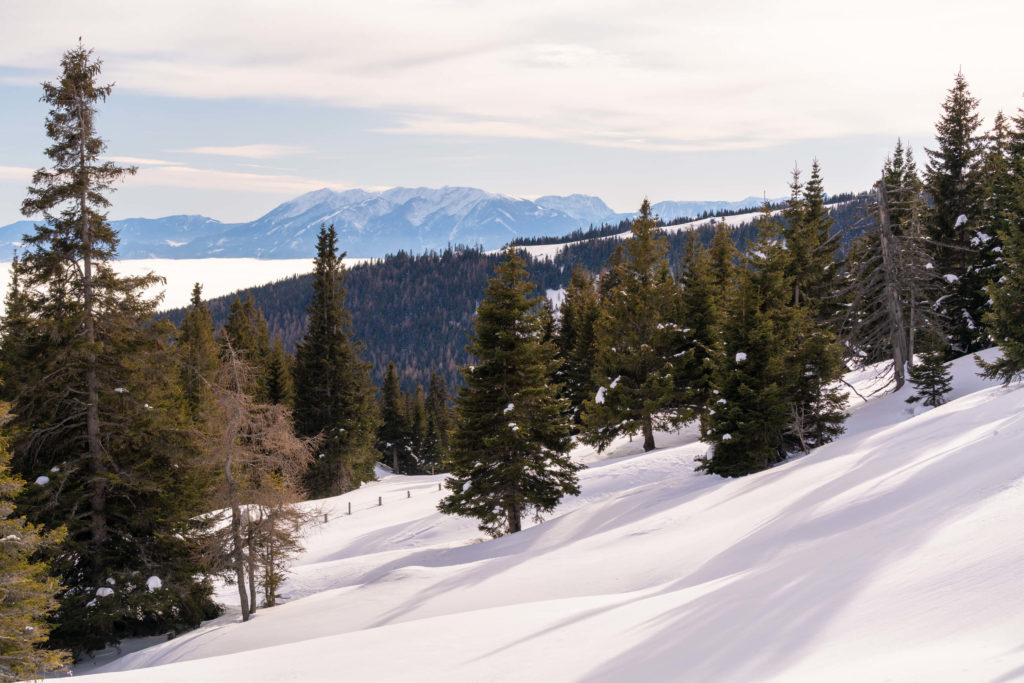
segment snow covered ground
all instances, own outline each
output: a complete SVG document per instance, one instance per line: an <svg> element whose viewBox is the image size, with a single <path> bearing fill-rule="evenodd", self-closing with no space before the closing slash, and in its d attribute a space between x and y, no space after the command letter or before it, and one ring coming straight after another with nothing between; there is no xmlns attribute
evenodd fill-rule
<svg viewBox="0 0 1024 683"><path fill-rule="evenodd" d="M188 305L194 283L199 282L203 285L203 295L207 300L250 287L257 286L293 276L312 272L313 259L280 259L218 258L214 259L149 259L116 261L117 271L124 275L140 275L153 272L165 278L167 283L153 288L149 293L153 297L163 291L164 297L160 307L163 311ZM0 292L6 294L10 277L10 262L2 262L0 266ZM349 267L368 259L345 259L344 264ZM0 315L4 309L3 297L0 293Z"/></svg>
<svg viewBox="0 0 1024 683"><path fill-rule="evenodd" d="M1024 505L1024 389L991 385L976 378L971 358L957 360L954 399L938 409L911 408L903 401L909 390L855 401L846 435L834 443L757 475L730 480L694 473L694 457L705 452L692 430L659 435L659 449L643 455L640 440L619 442L603 455L580 447L582 496L566 500L548 520L511 536L488 541L471 520L442 516L434 510L443 476L390 476L319 504L330 520L312 531L284 589L287 604L258 612L252 621L241 624L232 587L218 590L229 613L190 633L117 659L84 679L90 681L484 681L1010 681L1024 678L1024 550L1019 520ZM870 393L871 373L851 377L862 395Z"/></svg>

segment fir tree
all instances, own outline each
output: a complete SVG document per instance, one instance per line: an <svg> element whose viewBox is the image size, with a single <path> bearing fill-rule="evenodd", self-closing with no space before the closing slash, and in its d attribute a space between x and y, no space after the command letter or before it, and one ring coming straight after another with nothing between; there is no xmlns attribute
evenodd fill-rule
<svg viewBox="0 0 1024 683"><path fill-rule="evenodd" d="M715 370L723 360L722 330L727 292L721 289L714 271L710 251L699 243L695 234L691 233L680 268L679 281L681 289L681 315L688 346L678 361L675 379L682 409L691 415L705 417L713 398Z"/></svg>
<svg viewBox="0 0 1024 683"><path fill-rule="evenodd" d="M708 472L725 476L740 476L764 469L783 460L786 453L784 439L787 426L791 418L789 377L787 371L787 356L791 348L792 338L790 334L792 287L791 279L786 275L789 255L783 246L780 227L772 217L770 206L766 203L758 220L759 237L745 257L745 267L738 271L740 282L731 300L723 337L725 350L715 376L714 402L707 412L704 438L712 444L711 455L703 465Z"/></svg>
<svg viewBox="0 0 1024 683"><path fill-rule="evenodd" d="M377 448L381 453L385 462L390 466L395 474L412 473L412 455L409 434L409 425L404 409L399 379L393 363L389 363L381 390L380 413L380 424L377 431Z"/></svg>
<svg viewBox="0 0 1024 683"><path fill-rule="evenodd" d="M1001 355L996 361L986 362L976 357L984 377L1000 379L1007 384L1024 376L1024 111L1014 118L1014 129L1009 141L1011 171L1007 193L1009 199L1004 206L997 228L1003 251L1002 276L988 285L987 291L992 300L991 310L985 314L985 322L993 341L1000 346Z"/></svg>
<svg viewBox="0 0 1024 683"><path fill-rule="evenodd" d="M193 422L198 422L209 408L214 399L213 384L219 365L219 348L215 340L212 318L206 303L202 299L202 286L196 282L192 292L190 306L183 319L178 333L176 347L181 364L180 381L187 411Z"/></svg>
<svg viewBox="0 0 1024 683"><path fill-rule="evenodd" d="M929 158L926 173L926 185L931 201L927 224L930 238L940 245L935 259L941 275L949 281L946 294L941 300L941 311L948 321L952 351L962 353L977 350L984 345L985 334L982 325L982 311L975 309L969 289L968 271L976 265L977 253L971 243L981 217L976 203L978 195L978 168L983 149L979 132L981 119L977 112L978 100L970 95L964 74L958 73L943 105L943 114L936 126L937 150L927 150Z"/></svg>
<svg viewBox="0 0 1024 683"><path fill-rule="evenodd" d="M177 387L169 324L154 321L155 301L144 298L144 291L159 280L156 276L118 277L111 266L118 238L106 220L107 194L115 182L134 171L100 160L106 146L95 130L96 104L110 95L111 87L97 84L101 64L81 45L63 55L61 80L44 84L43 100L51 106L45 129L53 144L46 150L53 167L37 170L21 210L28 216L42 215L44 222L23 239L27 247L16 265L15 286L8 292L14 317L5 319L4 338L19 366L5 390L12 399L14 466L26 479L48 476L49 484L24 491L22 509L32 521L51 527L66 523L68 534L52 556L51 565L63 584L52 641L79 654L124 638L187 628L216 613L207 583L196 578L187 521L201 510L205 487L195 466L196 449ZM145 579L159 576L162 587L150 591Z"/></svg>
<svg viewBox="0 0 1024 683"><path fill-rule="evenodd" d="M408 436L412 458L411 467L408 471L418 473L424 471L421 455L426 440L427 422L425 399L422 385L417 385L413 393L407 396L407 405L406 414L408 418L408 425L409 429Z"/></svg>
<svg viewBox="0 0 1024 683"><path fill-rule="evenodd" d="M280 336L276 336L271 346L267 360L266 383L266 398L268 403L282 405L289 408L293 405L294 397L294 388L292 376L293 357L285 351Z"/></svg>
<svg viewBox="0 0 1024 683"><path fill-rule="evenodd" d="M230 311L225 325L220 334L220 342L223 350L229 344L251 371L250 386L246 389L258 403L269 403L269 384L271 372L270 363L271 348L268 328L266 320L261 309L255 306L250 294L246 291L244 300L236 295L230 306Z"/></svg>
<svg viewBox="0 0 1024 683"><path fill-rule="evenodd" d="M567 399L573 422L573 431L578 433L583 403L594 396L597 388L593 383L592 372L596 353L594 327L599 311L599 303L594 277L581 266L573 270L560 310L561 315L556 340L558 351L558 358L561 362L558 378L563 390L563 396Z"/></svg>
<svg viewBox="0 0 1024 683"><path fill-rule="evenodd" d="M51 628L45 616L56 608L55 596L59 589L58 581L48 575L48 566L37 558L46 548L56 546L63 540L64 528L47 532L16 515L13 501L25 483L9 471L10 456L4 443L0 443L0 682L40 677L44 673L61 670L70 657L64 652L42 648ZM0 406L0 419L6 419L7 409Z"/></svg>
<svg viewBox="0 0 1024 683"><path fill-rule="evenodd" d="M925 406L936 407L945 403L944 395L952 390L952 380L949 370L951 363L945 361L944 357L945 347L939 338L932 337L930 341L919 355L919 361L909 369L909 380L916 392L907 399L908 403L922 402Z"/></svg>
<svg viewBox="0 0 1024 683"><path fill-rule="evenodd" d="M607 272L615 284L611 286L601 283L605 293L595 325L596 354L592 379L599 388L594 398L584 403L584 440L603 450L618 435L643 433L645 452L655 448L654 430L675 426L686 419L674 411L677 401L673 379L675 354L681 349L682 332L678 323L679 291L668 267L666 240L651 212L650 204L646 199L633 225L631 238L625 242L620 256Z"/></svg>
<svg viewBox="0 0 1024 683"><path fill-rule="evenodd" d="M444 467L448 460L450 449L450 438L452 427L452 419L449 405L450 397L448 389L443 376L436 372L432 372L425 402L426 426L424 441L420 454L423 468L433 473L437 469Z"/></svg>
<svg viewBox="0 0 1024 683"><path fill-rule="evenodd" d="M361 360L362 346L352 338L350 317L344 306L345 300L343 255L337 253L337 235L333 225L320 230L314 264L313 295L309 306L306 330L297 348L294 368L295 400L294 420L297 432L303 436L323 435L319 456L311 469L307 484L311 494L320 497L339 494L373 478L373 465L377 452L373 447L377 423L376 404L369 376L369 365Z"/></svg>
<svg viewBox="0 0 1024 683"><path fill-rule="evenodd" d="M438 504L441 512L479 518L480 529L496 536L521 530L524 516L533 510L535 518L553 509L564 495L578 495L577 466L567 455L570 443L565 407L552 380L556 367L554 344L542 340L543 328L539 299L527 297L532 288L523 260L513 248L506 249L506 260L497 267L478 309L470 349L476 364L464 369L465 386L460 390L457 402L457 425L452 444L452 476L445 482L450 494Z"/></svg>

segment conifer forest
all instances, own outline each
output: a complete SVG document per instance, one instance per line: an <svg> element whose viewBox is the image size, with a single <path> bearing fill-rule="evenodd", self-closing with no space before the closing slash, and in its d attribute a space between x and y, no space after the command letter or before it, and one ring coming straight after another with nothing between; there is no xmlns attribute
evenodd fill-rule
<svg viewBox="0 0 1024 683"><path fill-rule="evenodd" d="M666 432L692 427L705 445L697 467L709 477L740 478L766 470L837 440L846 428L849 371L877 365L891 387L913 386L913 405L939 407L950 393L952 360L998 345L999 357L978 360L977 373L1008 385L1024 376L1024 113L1001 115L984 128L967 77L958 72L936 108L934 148L914 148L895 136L872 187L829 188L829 169L810 158L788 173L789 198L764 204L750 219L704 213L694 229L678 229L686 220L662 221L645 199L632 219L569 234L517 240L499 251L454 246L442 251L401 251L351 267L342 264L347 247L329 220L320 225L311 273L208 300L199 279L186 309L166 310L145 292L161 277L118 275L118 236L107 219L120 182L146 168L108 159L100 112L119 89L106 81L102 57L81 43L65 52L55 77L43 84L47 161L31 178L20 211L34 223L12 265L0 335L0 397L4 419L0 464L0 681L37 677L129 639L184 634L222 613L214 585L225 581L237 594L243 623L286 600L281 588L309 530L333 513L326 501L370 483L380 471L403 475L448 474L437 510L470 519L490 538L516 534L580 492L580 464L569 453L582 443L599 453L625 437L653 452ZM565 244L549 254L530 249ZM323 500L323 510L299 503Z"/></svg>

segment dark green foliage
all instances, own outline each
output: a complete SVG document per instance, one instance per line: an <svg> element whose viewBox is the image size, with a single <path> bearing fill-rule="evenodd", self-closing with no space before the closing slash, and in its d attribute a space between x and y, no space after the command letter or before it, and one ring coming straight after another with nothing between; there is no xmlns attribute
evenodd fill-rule
<svg viewBox="0 0 1024 683"><path fill-rule="evenodd" d="M4 322L5 394L12 401L14 468L29 481L45 475L50 483L30 487L22 493L21 509L36 523L67 526L67 538L54 550L49 563L63 585L52 641L79 654L125 638L188 628L215 613L208 584L196 579L199 570L192 560L187 520L200 512L206 486L196 467L197 450L177 383L178 367L168 341L174 335L170 325L152 319L156 302L143 298L143 291L159 279L155 276L119 278L111 267L118 239L105 219L106 191L130 170L99 160L105 146L94 130L95 104L110 94L110 87L95 84L101 67L81 45L63 56L61 81L44 84L44 100L52 107L47 122L52 168L37 170L22 209L26 215L41 215L47 221L24 239L27 248L17 263L8 302L12 305ZM149 576L159 576L163 587L151 591L145 583Z"/></svg>
<svg viewBox="0 0 1024 683"><path fill-rule="evenodd" d="M422 445L419 453L423 470L432 473L445 467L449 459L451 434L453 422L450 405L450 395L443 376L435 372L431 376L428 392L424 404L426 419L426 426Z"/></svg>
<svg viewBox="0 0 1024 683"><path fill-rule="evenodd" d="M1007 189L1008 198L998 219L997 229L1003 249L1002 276L989 284L987 291L992 300L992 305L984 320L994 342L1000 346L1001 357L989 364L978 359L984 377L1001 379L1006 384L1024 375L1024 111L1014 119L1015 126L1010 139L1010 155L1009 164L1012 170Z"/></svg>
<svg viewBox="0 0 1024 683"><path fill-rule="evenodd" d="M193 289L190 306L183 319L177 335L176 348L180 362L180 383L187 412L192 422L199 422L212 404L214 399L213 385L219 365L219 348L215 340L212 318L206 303L201 299L202 289L197 282Z"/></svg>
<svg viewBox="0 0 1024 683"><path fill-rule="evenodd" d="M393 363L389 363L382 387L379 412L380 416L380 424L377 430L377 449L381 452L382 461L389 465L396 474L402 473L409 474L415 471L410 432L410 425L406 415L398 377Z"/></svg>
<svg viewBox="0 0 1024 683"><path fill-rule="evenodd" d="M417 385L415 391L411 394L405 394L406 413L408 420L410 448L414 457L409 471L421 472L429 470L423 470L422 453L426 439L427 427L427 417L424 392L421 385Z"/></svg>
<svg viewBox="0 0 1024 683"><path fill-rule="evenodd" d="M945 403L944 395L952 390L950 370L951 363L945 361L945 349L940 339L932 337L918 357L917 361L909 370L909 380L916 392L907 399L908 404L920 401L926 406L935 407Z"/></svg>
<svg viewBox="0 0 1024 683"><path fill-rule="evenodd" d="M49 568L37 555L46 548L55 546L63 540L64 528L47 532L16 514L13 501L26 483L10 473L10 456L4 443L0 442L0 681L9 681L39 677L44 673L60 670L69 658L67 653L44 648L50 628L45 616L56 608L55 596L59 589L57 580L48 575ZM0 420L6 419L6 407L0 407Z"/></svg>
<svg viewBox="0 0 1024 683"><path fill-rule="evenodd" d="M352 338L350 315L345 309L344 268L337 250L337 237L334 227L321 227L318 239L317 254L314 264L312 301L307 309L308 319L305 333L296 350L294 380L296 391L293 419L297 433L305 437L323 435L317 459L311 468L307 483L310 494L315 497L337 495L373 478L372 468L377 452L373 447L377 424L376 405L369 375L369 364L360 359L362 346Z"/></svg>
<svg viewBox="0 0 1024 683"><path fill-rule="evenodd" d="M680 293L668 267L667 242L650 212L650 204L646 199L641 208L641 215L633 223L632 237L624 243L620 260L607 271L614 284L602 283L603 296L595 326L596 354L592 376L593 383L599 387L596 395L583 404L583 439L603 450L618 435L643 433L645 451L655 449L654 430L674 426L687 419L675 410L677 399L674 383L674 365L685 341L679 317Z"/></svg>
<svg viewBox="0 0 1024 683"><path fill-rule="evenodd" d="M597 388L593 383L592 372L596 355L595 334L594 326L599 313L599 304L594 276L581 267L576 267L573 272L560 308L560 317L556 341L560 365L558 380L562 386L562 393L570 407L574 433L578 432L581 419L580 409L585 401L593 398Z"/></svg>
<svg viewBox="0 0 1024 683"><path fill-rule="evenodd" d="M411 390L418 384L428 385L432 372L439 372L452 388L462 383L457 368L470 362L464 345L482 289L501 256L471 250L415 255L401 252L379 261L354 266L346 273L346 309L351 312L353 335L367 345L363 356L373 364L372 377L379 387L388 362L394 362L405 390ZM310 274L287 279L247 290L256 305L263 311L272 335L280 335L286 350L293 350L303 333L312 291ZM566 247L551 260L528 258L531 280L542 290L566 287L576 265L596 274L602 271L613 251L623 243L619 240L596 240ZM852 226L863 217L864 197L839 206L831 203L837 197L831 197L829 206L836 223L832 231L842 233L844 247L862 228ZM697 229L667 233L669 263L677 263L684 251L691 232L697 235L701 244L710 244L716 230L713 220ZM216 327L224 324L234 295L208 302ZM743 224L727 232L741 250L756 232L752 224ZM183 309L168 313L170 319L180 325Z"/></svg>
<svg viewBox="0 0 1024 683"><path fill-rule="evenodd" d="M737 272L740 282L731 303L724 331L724 355L715 375L716 395L705 422L704 438L712 444L711 455L705 463L707 472L724 476L741 476L767 468L785 458L784 435L790 419L787 359L792 340L790 335L792 284L786 273L788 254L782 247L781 228L766 209L759 220L761 236L745 258L745 267Z"/></svg>
<svg viewBox="0 0 1024 683"><path fill-rule="evenodd" d="M268 382L270 373L270 340L267 323L261 309L256 306L251 297L247 292L244 299L238 296L232 301L225 325L221 330L220 339L222 347L226 346L228 340L242 362L247 365L251 373L250 383L246 390L257 403L270 403Z"/></svg>
<svg viewBox="0 0 1024 683"><path fill-rule="evenodd" d="M450 494L439 503L441 512L475 517L480 520L480 529L494 536L520 531L524 515L533 510L535 518L553 509L564 495L578 495L576 471L580 468L567 455L570 445L567 411L552 381L556 367L554 343L544 341L539 299L527 297L534 286L529 282L523 259L510 247L486 288L484 298L478 309L470 349L476 363L464 370L465 383L457 399L458 419L452 445L452 476L445 482Z"/></svg>
<svg viewBox="0 0 1024 683"><path fill-rule="evenodd" d="M929 158L926 173L926 188L931 201L927 224L929 236L940 245L935 255L938 272L951 281L940 303L940 309L948 323L952 353L960 354L980 349L987 343L982 323L982 311L976 307L984 302L972 296L969 271L978 265L978 254L971 242L980 224L982 216L978 202L978 169L983 153L982 140L978 132L982 121L977 112L978 100L972 97L963 74L958 73L943 105L943 114L936 126L937 150L927 150Z"/></svg>
<svg viewBox="0 0 1024 683"><path fill-rule="evenodd" d="M293 404L294 398L294 386L292 376L294 358L285 351L280 336L275 337L270 349L267 361L266 378L266 397L268 403L283 405L290 408Z"/></svg>

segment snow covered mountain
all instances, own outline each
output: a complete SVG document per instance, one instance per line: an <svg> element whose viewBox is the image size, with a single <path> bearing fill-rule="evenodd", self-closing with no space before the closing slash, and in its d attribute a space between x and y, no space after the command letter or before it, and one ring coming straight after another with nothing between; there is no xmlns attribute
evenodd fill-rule
<svg viewBox="0 0 1024 683"><path fill-rule="evenodd" d="M173 216L155 219L137 218L111 221L121 237L119 256L124 259L167 258L251 257L267 259L307 258L314 256L316 235L321 224L334 224L339 234L340 247L353 257L379 257L402 250L418 253L430 249L440 250L450 245L480 246L487 250L499 248L516 237L559 236L605 223L615 224L634 214L615 213L600 198L582 195L546 196L533 201L466 187L398 188L375 192L356 189L343 192L325 189L310 192L284 203L258 219L247 223L226 224L203 216ZM665 221L684 215L697 215L706 210L748 205L748 199L740 202L662 202L654 208ZM20 221L0 228L0 260L6 260L32 228L32 221Z"/></svg>
<svg viewBox="0 0 1024 683"><path fill-rule="evenodd" d="M220 585L217 596L229 606L227 614L175 639L122 644L121 658L80 665L75 674L95 683L142 680L149 683L306 680L430 681L668 682L1015 681L1024 673L1024 599L1019 519L1024 497L1024 388L996 386L979 379L971 356L955 361L951 402L934 410L906 405L909 386L897 393L879 393L878 379L869 371L846 377L862 397L853 397L846 434L831 444L756 475L728 480L695 472L694 456L705 453L694 430L658 435L660 449L642 454L640 441L619 440L601 455L579 447L581 496L565 499L547 521L501 539L484 540L472 520L442 516L435 510L444 476L384 476L340 497L312 502L330 521L313 529L282 591L286 602L240 623L235 586Z"/></svg>

